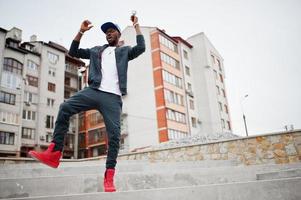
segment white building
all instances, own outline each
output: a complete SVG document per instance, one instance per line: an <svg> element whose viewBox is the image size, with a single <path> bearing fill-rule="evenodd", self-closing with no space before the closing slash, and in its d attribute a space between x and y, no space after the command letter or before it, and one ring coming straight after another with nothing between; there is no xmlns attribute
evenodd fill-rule
<svg viewBox="0 0 301 200"><path fill-rule="evenodd" d="M231 121L229 115L224 79L225 77L223 63L223 59L204 34L200 33L185 40L180 37L171 37L163 30L153 27L140 27L146 41L146 51L136 59L129 62L128 73L128 95L124 97L122 124L123 145L126 152L171 140L197 134L209 134L216 133L231 132ZM122 33L122 39L125 44L132 46L136 44L136 34L133 27L127 27Z"/></svg>
<svg viewBox="0 0 301 200"><path fill-rule="evenodd" d="M196 105L199 113L198 118L201 120L200 133L216 133L231 132L231 123L226 92L225 81L225 70L223 64L223 59L203 32L195 35L188 38L187 41L193 45L192 58L192 65L193 81L196 88L195 90L197 99Z"/></svg>
<svg viewBox="0 0 301 200"><path fill-rule="evenodd" d="M55 121L57 117L59 106L62 102L79 89L79 85L78 74L70 71L71 67L84 65L84 63L77 59L69 58L66 62L66 49L52 42L47 43L40 41L36 41L36 36L32 36L30 42L21 43L22 39L22 30L14 27L7 33L5 37L1 34L0 45L1 65L0 70L1 74L0 101L0 156L22 156L26 157L29 150L36 149L44 149L48 147L49 143L52 139ZM76 116L71 119L70 130L67 135L65 144L68 150L64 153L64 157L76 157L77 153L75 142L78 131L78 117ZM1 29L1 33L5 33L5 29ZM70 95L67 98L66 94Z"/></svg>

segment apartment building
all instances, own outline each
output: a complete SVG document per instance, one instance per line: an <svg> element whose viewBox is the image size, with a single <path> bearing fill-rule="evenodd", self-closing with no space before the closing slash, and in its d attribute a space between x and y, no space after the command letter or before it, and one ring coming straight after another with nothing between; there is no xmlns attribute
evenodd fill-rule
<svg viewBox="0 0 301 200"><path fill-rule="evenodd" d="M106 154L107 150L107 134L103 118L99 111L95 110L92 110L80 113L79 120L79 125L78 154L79 158L92 157L93 157Z"/></svg>
<svg viewBox="0 0 301 200"><path fill-rule="evenodd" d="M213 45L209 40L204 33L200 33L195 35L188 38L187 41L193 45L192 58L192 64L193 82L196 88L195 90L196 96L196 104L198 112L198 118L201 123L199 128L200 133L217 133L232 132L231 126L231 122L229 110L229 106L226 93L225 78L225 69L223 63L223 58L218 52Z"/></svg>
<svg viewBox="0 0 301 200"><path fill-rule="evenodd" d="M22 156L26 157L29 150L36 149L46 149L52 139L54 125L60 105L63 101L66 93L71 95L79 89L78 84L79 83L78 76L74 69L85 64L81 61L67 56L67 50L59 45L52 42L47 43L42 41L37 41L36 36L32 36L29 42L22 42L22 30L14 27L6 33L5 39L1 38L2 56L1 72L0 105L0 156ZM71 119L70 130L67 135L64 150L64 158L76 157L77 153L75 142L77 133L78 122L75 115L75 119Z"/></svg>
<svg viewBox="0 0 301 200"><path fill-rule="evenodd" d="M10 32L1 28L1 41L0 45L1 49L1 63L0 72L1 76L0 95L0 122L1 126L0 133L0 156L20 156L21 136L21 131L22 127L21 124L22 118L22 114L21 101L23 93L21 92L24 72L23 67L25 56L27 53L25 50L18 47L21 41L20 30L14 27Z"/></svg>
<svg viewBox="0 0 301 200"><path fill-rule="evenodd" d="M54 42L49 41L49 45L55 48L59 49L64 52L65 56L65 60L64 83L64 101L65 101L72 96L77 92L83 88L81 84L82 80L82 74L78 73L78 69L85 66L85 63L78 58L72 57L68 54L68 50L64 47ZM77 158L78 152L78 131L79 123L78 125L79 118L79 114L77 114L72 116L69 120L69 130L66 135L65 140L63 156L66 158L70 158L73 157ZM53 104L56 100L52 98L47 99L47 103ZM52 134L48 134L45 139L52 139ZM52 68L48 70L49 75L54 74Z"/></svg>
<svg viewBox="0 0 301 200"><path fill-rule="evenodd" d="M124 106L123 110L127 127L127 132L124 142L130 151L139 148L153 145L170 140L186 137L190 135L231 132L231 122L226 94L224 66L222 57L214 47L204 33L197 34L185 40L180 37L175 37L169 36L166 32L155 27L142 27L142 32L145 38L146 44L146 52L137 59L130 62L128 69L128 95L124 97ZM127 27L122 33L122 39L126 45L135 45L135 30L131 27Z"/></svg>

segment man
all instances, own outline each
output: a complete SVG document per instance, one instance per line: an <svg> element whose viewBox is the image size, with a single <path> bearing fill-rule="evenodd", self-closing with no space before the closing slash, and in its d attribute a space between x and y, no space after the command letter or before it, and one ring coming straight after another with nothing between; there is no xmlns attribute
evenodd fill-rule
<svg viewBox="0 0 301 200"><path fill-rule="evenodd" d="M93 27L90 21L86 20L82 23L79 31L75 37L72 43L69 51L69 55L79 58L90 59L89 74L88 81L89 87L80 91L70 98L65 102L61 104L55 125L54 133L54 137L50 145L46 151L42 152L30 151L29 155L35 159L53 168L57 168L62 154L64 143L64 139L69 127L69 118L76 113L93 109L97 109L103 116L108 136L108 150L106 164L106 170L104 174L104 188L105 192L112 192L116 191L114 184L114 179L116 160L118 155L120 138L120 119L122 107L122 100L121 96L127 94L127 75L128 61L137 57L145 51L145 42L138 23L138 17L132 17L133 25L136 31L136 36L137 44L133 47L119 45L119 39L121 35L121 31L117 24L110 22L104 23L101 27L102 31L106 34L106 39L108 43L102 46L98 46L88 49L83 49L79 48L80 41L85 32L89 30Z"/></svg>

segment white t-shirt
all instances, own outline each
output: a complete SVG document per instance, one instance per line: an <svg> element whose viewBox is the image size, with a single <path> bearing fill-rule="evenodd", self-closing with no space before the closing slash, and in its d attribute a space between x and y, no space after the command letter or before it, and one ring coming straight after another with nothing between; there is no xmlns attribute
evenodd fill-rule
<svg viewBox="0 0 301 200"><path fill-rule="evenodd" d="M101 66L102 78L100 87L98 88L99 90L107 92L116 94L121 96L121 92L119 86L118 74L117 69L115 54L115 47L108 46L102 53L102 59Z"/></svg>

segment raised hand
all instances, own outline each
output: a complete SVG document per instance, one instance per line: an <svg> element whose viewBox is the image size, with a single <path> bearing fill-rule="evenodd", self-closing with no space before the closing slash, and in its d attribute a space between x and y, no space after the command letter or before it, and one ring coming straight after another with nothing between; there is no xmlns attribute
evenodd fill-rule
<svg viewBox="0 0 301 200"><path fill-rule="evenodd" d="M91 29L93 27L92 23L88 20L86 20L82 22L80 29L81 32L84 32Z"/></svg>
<svg viewBox="0 0 301 200"><path fill-rule="evenodd" d="M131 18L132 23L133 21L133 25L137 24L138 22L138 17L136 15L132 15Z"/></svg>

